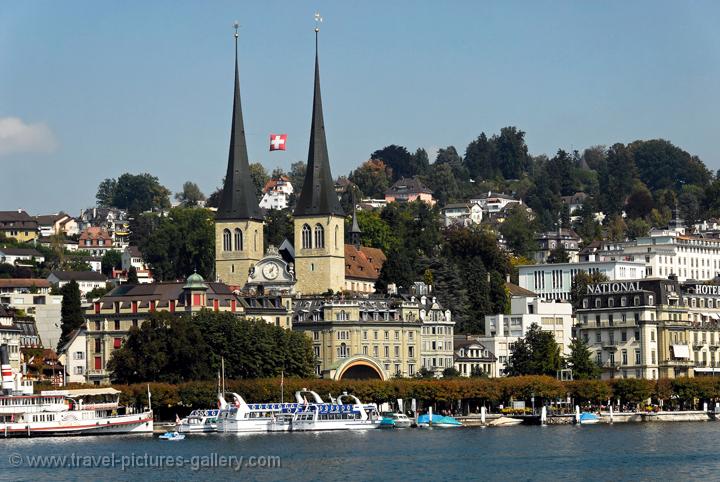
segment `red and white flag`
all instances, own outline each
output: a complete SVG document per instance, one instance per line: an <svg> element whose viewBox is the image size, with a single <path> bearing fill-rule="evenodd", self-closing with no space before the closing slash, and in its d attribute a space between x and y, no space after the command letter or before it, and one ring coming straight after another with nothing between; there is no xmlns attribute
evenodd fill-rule
<svg viewBox="0 0 720 482"><path fill-rule="evenodd" d="M286 134L270 134L270 151L281 150L286 150L286 146L287 136Z"/></svg>

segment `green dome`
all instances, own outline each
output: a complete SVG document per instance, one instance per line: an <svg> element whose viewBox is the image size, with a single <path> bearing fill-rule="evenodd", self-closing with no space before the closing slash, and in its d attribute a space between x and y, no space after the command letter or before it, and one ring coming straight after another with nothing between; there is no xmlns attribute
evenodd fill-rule
<svg viewBox="0 0 720 482"><path fill-rule="evenodd" d="M186 283L183 288L186 289L207 289L203 277L196 272L186 278Z"/></svg>

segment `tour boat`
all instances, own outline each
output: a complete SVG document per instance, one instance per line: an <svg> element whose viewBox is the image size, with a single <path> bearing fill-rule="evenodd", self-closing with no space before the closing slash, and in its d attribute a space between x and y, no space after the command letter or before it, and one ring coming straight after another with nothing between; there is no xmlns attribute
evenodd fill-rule
<svg viewBox="0 0 720 482"><path fill-rule="evenodd" d="M13 373L8 360L7 346L3 344L0 348L0 362L2 366L2 395L0 395L0 437L19 437L145 433L153 433L153 414L151 410L135 413L125 412L119 404L119 391L112 388L94 388L74 390L59 390L43 391L39 394L34 394L32 382L24 380L21 373Z"/></svg>
<svg viewBox="0 0 720 482"><path fill-rule="evenodd" d="M192 411L188 416L182 419L176 418L176 431L180 433L200 433L215 432L217 428L217 420L220 409L198 409Z"/></svg>
<svg viewBox="0 0 720 482"><path fill-rule="evenodd" d="M177 432L178 431L175 431L171 432L167 432L159 436L159 440L176 441L183 440L185 437L185 435Z"/></svg>

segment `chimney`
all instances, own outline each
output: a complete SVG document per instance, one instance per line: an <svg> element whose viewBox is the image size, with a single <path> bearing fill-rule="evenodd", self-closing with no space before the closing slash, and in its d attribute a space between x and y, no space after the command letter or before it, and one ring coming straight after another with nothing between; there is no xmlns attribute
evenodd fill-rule
<svg viewBox="0 0 720 482"><path fill-rule="evenodd" d="M12 371L9 360L8 349L7 343L0 346L0 369L2 376L2 391L7 394L12 393L14 386Z"/></svg>

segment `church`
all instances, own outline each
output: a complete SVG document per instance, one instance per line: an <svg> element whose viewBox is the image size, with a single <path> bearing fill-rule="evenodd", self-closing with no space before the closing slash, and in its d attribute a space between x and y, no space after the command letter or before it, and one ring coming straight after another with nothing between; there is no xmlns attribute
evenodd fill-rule
<svg viewBox="0 0 720 482"><path fill-rule="evenodd" d="M280 291L288 294L311 295L345 291L372 293L385 257L381 250L360 246L360 230L354 211L352 223L352 244L345 245L345 215L336 192L330 166L323 115L316 30L315 64L313 105L306 174L294 211L294 239L280 247L264 246L264 214L255 195L255 189L251 179L241 104L236 34L234 95L229 152L226 175L215 223L215 267L216 279L234 287L259 291Z"/></svg>

